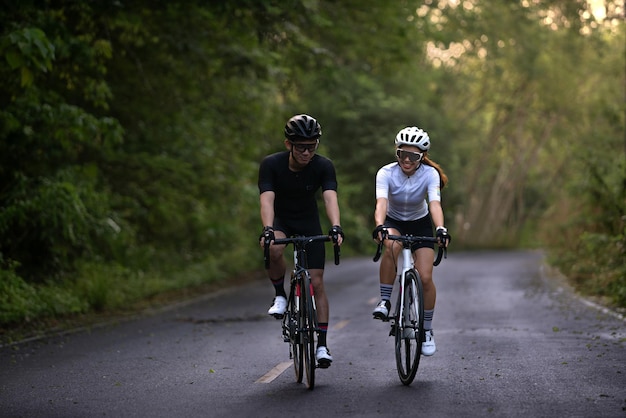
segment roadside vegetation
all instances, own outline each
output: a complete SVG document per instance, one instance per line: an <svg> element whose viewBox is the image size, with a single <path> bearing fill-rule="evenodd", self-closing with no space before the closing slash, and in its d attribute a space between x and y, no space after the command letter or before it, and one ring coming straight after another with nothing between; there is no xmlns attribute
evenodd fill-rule
<svg viewBox="0 0 626 418"><path fill-rule="evenodd" d="M370 254L375 171L393 158L392 140L399 129L415 124L428 131L433 141L432 158L443 167L451 180L444 193L444 207L455 250L540 248L577 289L617 307L626 307L626 232L625 24L623 3L612 0L455 1L291 0L184 2L40 0L2 3L0 10L0 294L0 332L26 327L41 328L62 320L131 309L168 295L184 296L242 276L258 274L263 262L257 239L260 230L256 181L258 164L263 155L281 150L284 121L297 112L316 116L324 129L319 152L332 158L338 169L343 226L347 237L342 256Z"/></svg>

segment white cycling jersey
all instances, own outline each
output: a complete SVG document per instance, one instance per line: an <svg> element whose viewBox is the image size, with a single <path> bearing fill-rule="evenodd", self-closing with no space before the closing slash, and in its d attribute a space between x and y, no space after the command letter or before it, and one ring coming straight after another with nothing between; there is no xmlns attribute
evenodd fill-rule
<svg viewBox="0 0 626 418"><path fill-rule="evenodd" d="M410 221L424 218L428 213L428 206L427 201L440 201L440 177L438 171L434 167L421 163L413 175L407 176L396 161L380 168L376 176L376 198L386 198L388 202L387 216L400 221Z"/></svg>

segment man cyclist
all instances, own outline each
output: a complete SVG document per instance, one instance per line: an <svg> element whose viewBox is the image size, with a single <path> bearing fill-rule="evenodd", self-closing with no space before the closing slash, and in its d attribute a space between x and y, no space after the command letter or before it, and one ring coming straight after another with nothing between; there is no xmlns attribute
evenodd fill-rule
<svg viewBox="0 0 626 418"><path fill-rule="evenodd" d="M270 241L295 235L321 235L322 231L315 193L321 188L327 216L332 226L328 234L337 239L337 244L342 245L343 233L340 223L340 212L338 204L336 172L332 161L316 153L321 133L321 127L317 120L307 114L300 114L289 119L284 130L286 151L276 153L265 157L260 164L258 182L260 197L260 213L263 226L260 242L262 248L266 239ZM325 261L325 242L313 242L307 246L308 265L314 290L319 327L316 357L319 367L324 368L329 367L333 359L327 347L327 335L329 316L329 307L323 280ZM286 245L270 245L270 266L267 273L275 289L275 297L267 313L277 319L283 318L287 305L287 297L284 287L286 264L283 254Z"/></svg>
<svg viewBox="0 0 626 418"><path fill-rule="evenodd" d="M429 134L417 127L408 127L399 131L395 139L396 153L396 161L381 167L376 176L376 204L374 218L376 226L373 232L373 238L379 242L385 234L396 235L433 236L433 223L436 230L435 234L440 246L446 247L451 239L444 225L444 215L442 210L440 189L444 187L448 179L440 166L429 158L428 154L431 144ZM434 355L436 348L432 327L436 296L436 290L432 275L433 271L434 244L426 242L413 244L412 249L415 265L423 282L424 302L424 318L425 340L422 345L422 354L426 356ZM374 310L373 315L375 319L386 320L389 314L391 296L396 275L397 260L401 250L401 245L398 241L385 240L385 251L381 260L379 275L381 300Z"/></svg>

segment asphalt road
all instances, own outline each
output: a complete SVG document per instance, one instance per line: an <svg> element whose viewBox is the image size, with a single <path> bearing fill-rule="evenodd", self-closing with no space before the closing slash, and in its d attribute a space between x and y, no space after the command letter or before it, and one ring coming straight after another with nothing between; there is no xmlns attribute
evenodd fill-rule
<svg viewBox="0 0 626 418"><path fill-rule="evenodd" d="M0 416L5 417L328 417L421 417L626 417L626 321L620 316L576 297L560 280L549 277L542 265L540 252L504 252L452 253L434 272L439 292L434 327L438 351L433 357L423 358L415 381L408 388L400 383L395 368L393 341L388 335L388 324L373 320L370 313L378 299L377 267L370 258L346 259L338 267L328 263L326 278L331 307L329 346L335 360L329 369L316 371L316 387L312 392L296 382L288 357L288 348L280 336L280 323L265 314L272 297L271 286L264 280L238 286L134 320L0 348Z"/></svg>

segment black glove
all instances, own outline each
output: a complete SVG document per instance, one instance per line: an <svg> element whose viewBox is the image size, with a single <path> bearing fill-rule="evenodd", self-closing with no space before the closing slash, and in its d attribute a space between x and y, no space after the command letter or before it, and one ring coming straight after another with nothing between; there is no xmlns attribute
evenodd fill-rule
<svg viewBox="0 0 626 418"><path fill-rule="evenodd" d="M448 246L452 239L450 235L448 233L446 228L444 227L437 227L436 232L436 238L438 238L441 245L445 248Z"/></svg>
<svg viewBox="0 0 626 418"><path fill-rule="evenodd" d="M274 229L273 227L269 226L265 226L259 238L259 240L264 239L265 242L275 240Z"/></svg>
<svg viewBox="0 0 626 418"><path fill-rule="evenodd" d="M384 225L379 225L373 230L372 235L373 239L375 239L375 240L379 238L379 233L381 236L382 240L384 240L388 234L387 227Z"/></svg>
<svg viewBox="0 0 626 418"><path fill-rule="evenodd" d="M329 230L328 235L331 236L333 242L336 243L338 242L338 238L339 234L343 240L345 237L342 228L338 225L333 225Z"/></svg>

